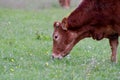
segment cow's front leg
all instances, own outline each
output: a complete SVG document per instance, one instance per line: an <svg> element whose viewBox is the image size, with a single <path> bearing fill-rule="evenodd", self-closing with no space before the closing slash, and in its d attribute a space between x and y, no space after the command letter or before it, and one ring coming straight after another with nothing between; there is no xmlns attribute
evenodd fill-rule
<svg viewBox="0 0 120 80"><path fill-rule="evenodd" d="M118 35L117 34L112 36L109 38L109 40L112 52L111 56L111 60L112 62L116 62L117 64L117 56L116 58L118 44Z"/></svg>

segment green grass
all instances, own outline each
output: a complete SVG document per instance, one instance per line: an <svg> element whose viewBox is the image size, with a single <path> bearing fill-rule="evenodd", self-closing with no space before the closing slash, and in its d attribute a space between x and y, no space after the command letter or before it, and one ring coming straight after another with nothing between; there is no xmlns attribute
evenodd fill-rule
<svg viewBox="0 0 120 80"><path fill-rule="evenodd" d="M85 39L81 41L75 46L70 55L70 56L65 58L61 60L51 60L52 46L52 38L51 38L53 30L53 22L57 20L61 20L63 17L68 15L72 10L67 10L56 8L49 8L51 9L47 9L36 11L19 10L5 9L0 9L0 80L120 80L120 54L118 54L118 62L117 64L111 63L110 59L111 51L107 39L98 42L91 39ZM118 53L120 53L120 46L118 49Z"/></svg>

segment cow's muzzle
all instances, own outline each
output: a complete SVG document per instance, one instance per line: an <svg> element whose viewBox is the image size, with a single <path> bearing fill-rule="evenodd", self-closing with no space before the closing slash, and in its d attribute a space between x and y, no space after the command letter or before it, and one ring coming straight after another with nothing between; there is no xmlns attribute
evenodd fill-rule
<svg viewBox="0 0 120 80"><path fill-rule="evenodd" d="M53 53L52 55L52 59L58 58L56 59L61 59L69 54L68 52L68 54L60 55L61 54L57 55Z"/></svg>
<svg viewBox="0 0 120 80"><path fill-rule="evenodd" d="M62 59L63 57L59 55L56 55L52 54L52 59L58 58L56 59Z"/></svg>

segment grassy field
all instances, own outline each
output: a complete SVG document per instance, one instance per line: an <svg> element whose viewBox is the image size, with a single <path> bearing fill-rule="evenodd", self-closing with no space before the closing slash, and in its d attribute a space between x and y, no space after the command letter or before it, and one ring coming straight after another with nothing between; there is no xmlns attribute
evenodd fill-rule
<svg viewBox="0 0 120 80"><path fill-rule="evenodd" d="M70 55L70 56L65 58L61 60L51 60L52 44L52 38L53 26L53 22L57 20L61 20L64 16L66 16L70 13L72 9L68 10L66 10L59 8L49 8L51 9L47 9L36 11L20 10L4 9L0 9L0 80L120 80L120 54L118 54L118 63L116 64L110 62L110 58L111 52L107 38L103 40L98 42L91 39L85 39L81 41L75 46ZM118 53L120 53L120 46L118 49Z"/></svg>

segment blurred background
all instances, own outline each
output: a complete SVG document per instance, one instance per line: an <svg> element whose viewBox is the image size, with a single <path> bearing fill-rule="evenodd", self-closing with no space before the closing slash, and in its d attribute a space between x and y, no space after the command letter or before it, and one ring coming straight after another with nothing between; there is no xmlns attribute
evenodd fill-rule
<svg viewBox="0 0 120 80"><path fill-rule="evenodd" d="M61 60L53 60L51 59L52 49L52 43L53 23L56 21L61 21L63 18L68 16L79 4L81 0L70 0L70 7L67 3L68 6L62 6L62 1L69 1L67 0L0 0L0 80L120 80L120 54L119 54L118 55L118 62L117 64L111 63L110 58L110 56L111 50L107 39L102 40L98 42L93 40L89 38L90 39L81 40L74 48L71 52L70 56L65 58ZM118 53L120 53L120 47L119 45L118 52Z"/></svg>
<svg viewBox="0 0 120 80"><path fill-rule="evenodd" d="M36 10L48 8L55 7L61 7L59 3L59 0L0 0L0 7L2 8L6 8L19 9L27 9L32 10L30 9L35 10ZM74 7L78 6L78 5L80 1L81 0L71 0L70 3L71 1L70 7Z"/></svg>

